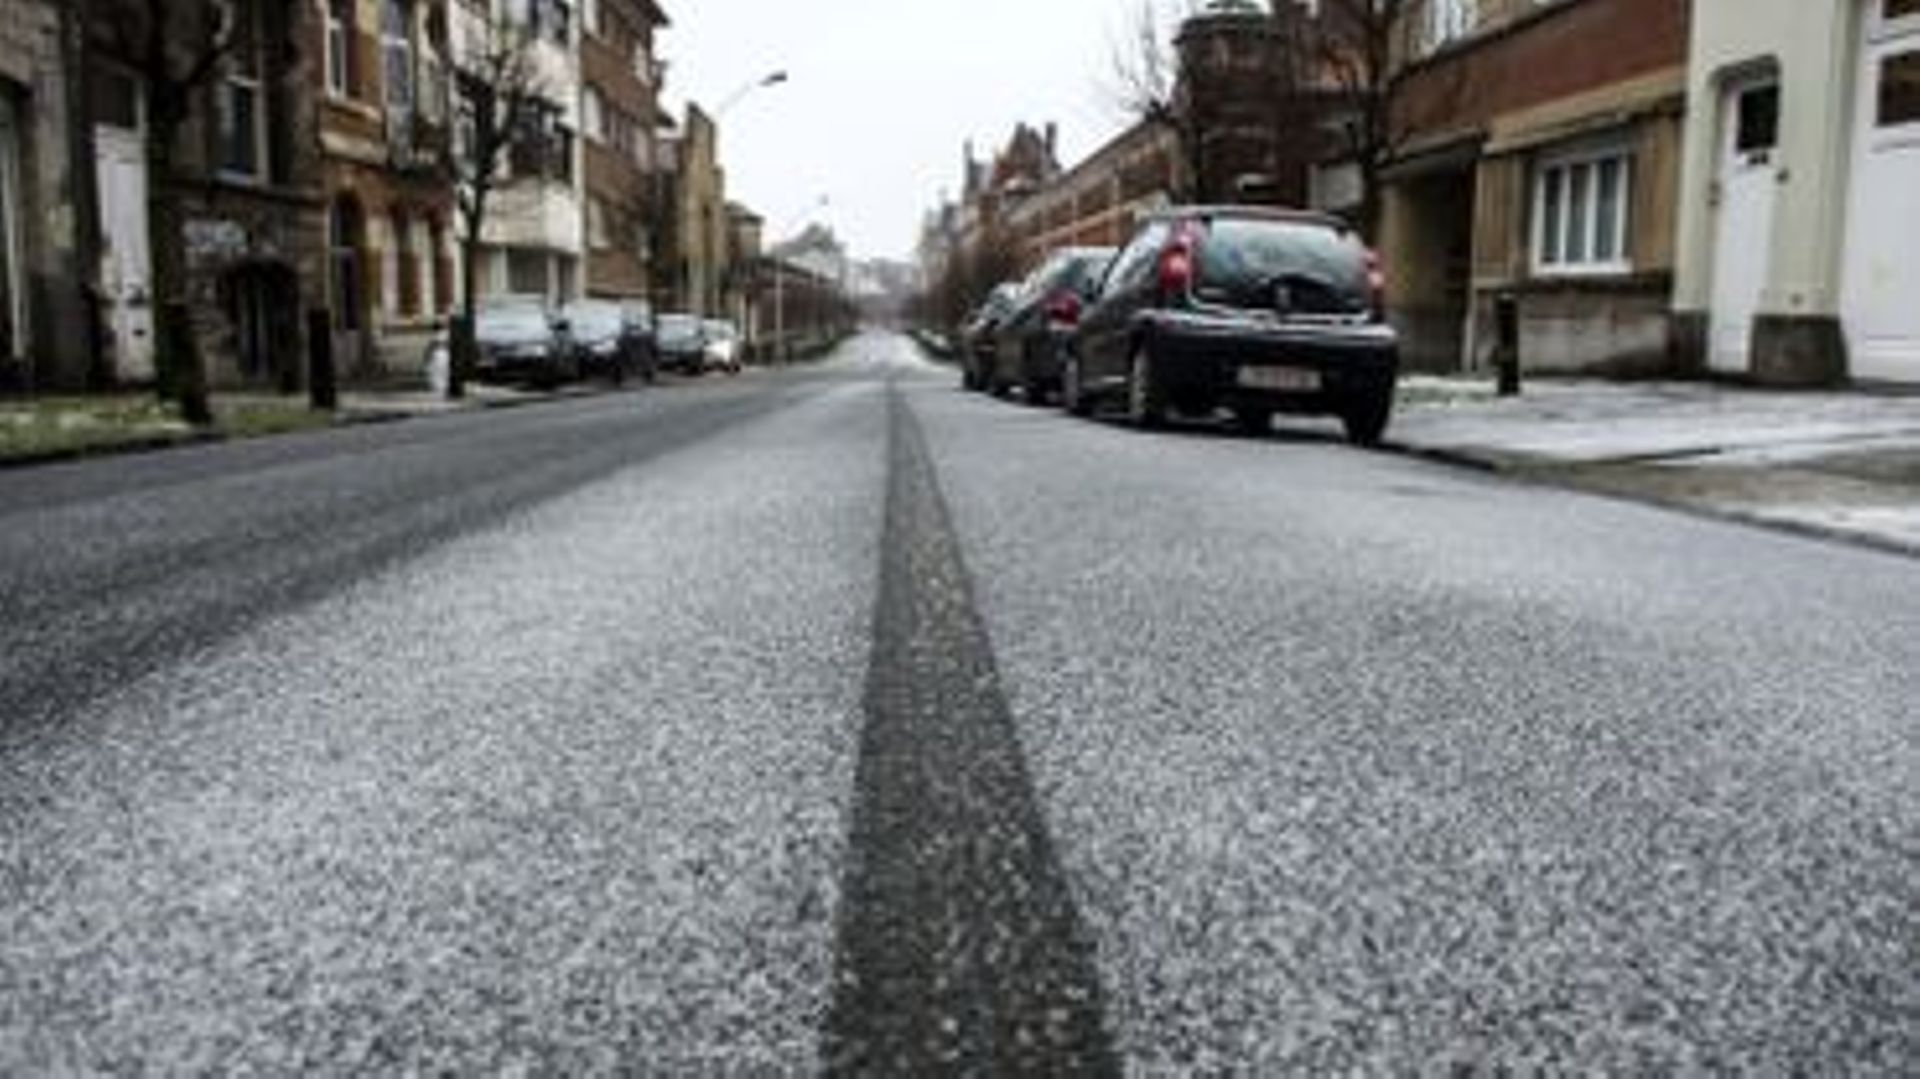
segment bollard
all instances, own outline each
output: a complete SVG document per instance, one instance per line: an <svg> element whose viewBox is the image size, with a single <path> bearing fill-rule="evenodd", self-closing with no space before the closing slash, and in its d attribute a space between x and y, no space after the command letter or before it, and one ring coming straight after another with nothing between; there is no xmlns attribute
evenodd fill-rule
<svg viewBox="0 0 1920 1079"><path fill-rule="evenodd" d="M1511 293L1503 293L1497 297L1495 306L1496 336L1496 366L1498 381L1498 394L1504 398L1521 394L1521 360L1519 344L1519 318L1517 297Z"/></svg>
<svg viewBox="0 0 1920 1079"><path fill-rule="evenodd" d="M337 410L338 402L337 377L333 354L332 323L331 312L324 308L312 308L307 314L308 360L308 384L311 409L329 412Z"/></svg>

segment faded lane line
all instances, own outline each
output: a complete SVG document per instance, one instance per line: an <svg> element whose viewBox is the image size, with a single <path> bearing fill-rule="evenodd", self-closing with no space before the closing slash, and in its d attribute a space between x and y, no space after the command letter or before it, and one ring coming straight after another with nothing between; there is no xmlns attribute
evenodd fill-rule
<svg viewBox="0 0 1920 1079"><path fill-rule="evenodd" d="M1075 908L1039 809L987 637L921 431L895 385L889 382L889 476L881 571L847 871L839 919L834 1001L826 1025L823 1056L831 1074L1021 1073L1119 1074L1106 1027L1090 936Z"/></svg>

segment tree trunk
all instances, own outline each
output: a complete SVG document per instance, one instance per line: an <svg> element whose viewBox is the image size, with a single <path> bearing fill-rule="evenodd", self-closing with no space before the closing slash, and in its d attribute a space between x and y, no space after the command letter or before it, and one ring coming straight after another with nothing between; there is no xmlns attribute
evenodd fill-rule
<svg viewBox="0 0 1920 1079"><path fill-rule="evenodd" d="M187 292L187 272L181 206L173 186L175 147L178 141L179 119L169 102L152 109L146 146L149 235L153 292L158 323L155 338L157 388L162 399L176 401L184 421L196 427L208 427L213 421L205 370L193 330ZM150 92L149 100L162 97Z"/></svg>
<svg viewBox="0 0 1920 1079"><path fill-rule="evenodd" d="M462 301L459 312L449 329L448 382L448 397L461 400L466 394L467 386L476 362L477 265L480 242L480 220L477 213L468 222L461 244Z"/></svg>

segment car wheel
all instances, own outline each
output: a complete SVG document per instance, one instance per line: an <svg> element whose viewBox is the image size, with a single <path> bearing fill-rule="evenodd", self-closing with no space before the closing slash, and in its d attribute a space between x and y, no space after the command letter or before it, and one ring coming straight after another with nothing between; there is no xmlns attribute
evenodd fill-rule
<svg viewBox="0 0 1920 1079"><path fill-rule="evenodd" d="M1149 347L1143 339L1134 346L1129 365L1128 388L1128 419L1133 425L1146 429L1154 429L1164 425L1166 410L1160 387L1155 384Z"/></svg>
<svg viewBox="0 0 1920 1079"><path fill-rule="evenodd" d="M1394 388L1390 385L1349 403L1342 414L1343 425L1349 441L1354 445L1371 448L1379 445L1390 420L1394 401Z"/></svg>
<svg viewBox="0 0 1920 1079"><path fill-rule="evenodd" d="M1242 406L1234 410L1235 427L1243 434L1256 437L1270 433L1273 415L1273 410L1256 406Z"/></svg>
<svg viewBox="0 0 1920 1079"><path fill-rule="evenodd" d="M1069 355L1063 366L1061 397L1062 407L1070 414L1082 417L1091 415L1092 409L1090 400L1086 397L1082 384L1079 358Z"/></svg>

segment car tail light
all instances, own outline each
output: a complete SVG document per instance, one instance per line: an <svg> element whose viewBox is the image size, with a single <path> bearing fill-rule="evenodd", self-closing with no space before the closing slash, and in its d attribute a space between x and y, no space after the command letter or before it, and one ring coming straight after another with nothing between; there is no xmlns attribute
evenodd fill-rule
<svg viewBox="0 0 1920 1079"><path fill-rule="evenodd" d="M1370 248L1365 251L1366 274L1371 308L1376 317L1384 318L1386 310L1386 294L1387 278L1378 253Z"/></svg>
<svg viewBox="0 0 1920 1079"><path fill-rule="evenodd" d="M1162 253L1159 264L1159 286L1162 299L1184 298L1192 291L1195 274L1195 261L1199 238L1197 229L1190 223L1184 223L1179 227L1169 245Z"/></svg>
<svg viewBox="0 0 1920 1079"><path fill-rule="evenodd" d="M1057 293L1049 302L1046 309L1048 320L1057 326L1070 327L1077 325L1082 311L1082 301L1078 294L1069 290Z"/></svg>

